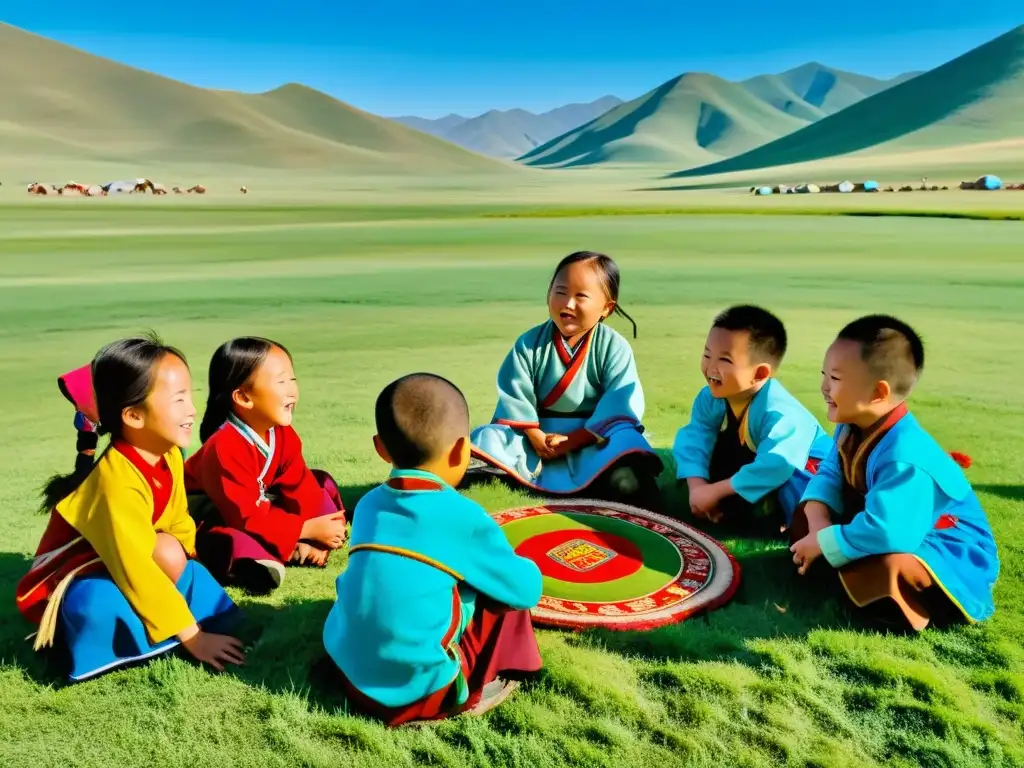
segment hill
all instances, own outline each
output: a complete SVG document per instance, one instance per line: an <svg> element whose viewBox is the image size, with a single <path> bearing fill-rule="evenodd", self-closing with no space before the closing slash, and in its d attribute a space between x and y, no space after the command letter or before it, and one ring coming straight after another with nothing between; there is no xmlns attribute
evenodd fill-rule
<svg viewBox="0 0 1024 768"><path fill-rule="evenodd" d="M1024 133L1024 24L936 68L883 91L775 141L727 159L679 171L672 176L700 176L807 162L857 152L874 155L946 148L1021 138Z"/></svg>
<svg viewBox="0 0 1024 768"><path fill-rule="evenodd" d="M781 73L760 75L741 82L744 87L756 96L780 110L799 118L812 122L840 111L864 99L909 79L919 73L906 73L888 80L875 78L832 68L816 62L811 62Z"/></svg>
<svg viewBox="0 0 1024 768"><path fill-rule="evenodd" d="M273 168L337 169L356 172L459 171L502 172L510 166L480 156L433 137L360 110L304 86L291 84L260 95L202 89L116 63L0 22L0 156L57 156L81 159L144 162L226 163Z"/></svg>
<svg viewBox="0 0 1024 768"><path fill-rule="evenodd" d="M621 104L597 118L542 145L518 158L520 162L533 166L574 167L602 163L701 164L742 152L803 127L807 121L779 110L758 98L742 86L709 74L691 73L678 76L634 100Z"/></svg>
<svg viewBox="0 0 1024 768"><path fill-rule="evenodd" d="M623 101L613 96L606 96L591 102L570 104L539 114L522 109L492 110L473 118L466 118L453 114L434 120L410 116L394 118L397 122L431 134L481 154L512 159L538 146L599 116Z"/></svg>

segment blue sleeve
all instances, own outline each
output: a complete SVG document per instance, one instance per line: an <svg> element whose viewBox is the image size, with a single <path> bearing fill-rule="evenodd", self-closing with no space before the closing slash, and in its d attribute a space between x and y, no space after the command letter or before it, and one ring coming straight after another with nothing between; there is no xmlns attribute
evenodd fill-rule
<svg viewBox="0 0 1024 768"><path fill-rule="evenodd" d="M628 342L620 337L613 337L601 363L600 377L603 391L591 417L586 421L585 428L597 435L603 437L612 425L622 422L640 426L645 407L644 395L640 382L633 352Z"/></svg>
<svg viewBox="0 0 1024 768"><path fill-rule="evenodd" d="M478 519L472 537L466 544L461 570L461 574L466 582L480 593L499 603L517 610L529 609L535 606L541 598L542 577L538 566L530 560L517 555L499 525L480 507L469 501L475 508L475 515Z"/></svg>
<svg viewBox="0 0 1024 768"><path fill-rule="evenodd" d="M836 569L866 556L894 553L912 553L918 550L928 532L934 527L936 487L934 480L925 472L910 464L894 462L882 466L866 497L865 509L843 525L833 525L818 532L818 540L825 557Z"/></svg>
<svg viewBox="0 0 1024 768"><path fill-rule="evenodd" d="M498 399L492 422L520 428L539 426L537 407L537 397L533 379L533 358L534 352L524 336L519 339L507 355L499 369L497 376Z"/></svg>
<svg viewBox="0 0 1024 768"><path fill-rule="evenodd" d="M755 442L758 446L754 460L737 471L730 481L736 493L750 503L754 503L789 480L795 471L806 466L811 446L816 436L816 424L794 418L778 408L767 408L756 426Z"/></svg>
<svg viewBox="0 0 1024 768"><path fill-rule="evenodd" d="M844 513L843 495L843 477L839 457L838 441L834 441L824 460L820 464L817 472L810 480L800 500L800 504L812 501L819 501L839 516Z"/></svg>
<svg viewBox="0 0 1024 768"><path fill-rule="evenodd" d="M691 408L690 421L677 432L671 452L676 465L676 478L681 479L693 477L705 479L709 478L710 461L725 414L717 407L719 403L711 394L706 385L697 395Z"/></svg>

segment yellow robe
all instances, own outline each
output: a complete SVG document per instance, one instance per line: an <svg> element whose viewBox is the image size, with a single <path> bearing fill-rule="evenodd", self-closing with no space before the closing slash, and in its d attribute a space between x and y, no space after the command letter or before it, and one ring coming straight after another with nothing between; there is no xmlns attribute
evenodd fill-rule
<svg viewBox="0 0 1024 768"><path fill-rule="evenodd" d="M152 643L156 644L176 635L196 623L184 598L153 558L157 532L164 532L175 537L191 557L195 554L196 526L188 512L183 475L182 454L176 447L164 455L173 479L171 494L165 510L157 521L153 523L154 499L149 482L133 464L116 449L108 448L84 482L74 492L57 504L56 511L89 542L132 608L140 618Z"/></svg>

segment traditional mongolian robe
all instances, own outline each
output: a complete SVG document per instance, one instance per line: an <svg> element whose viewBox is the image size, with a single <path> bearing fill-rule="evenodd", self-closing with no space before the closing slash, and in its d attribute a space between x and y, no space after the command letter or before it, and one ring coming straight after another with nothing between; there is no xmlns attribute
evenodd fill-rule
<svg viewBox="0 0 1024 768"><path fill-rule="evenodd" d="M836 444L803 494L802 502L819 501L831 510L834 524L817 532L824 558L839 571L840 578L854 603L861 607L884 597L892 597L915 628L922 629L937 606L928 594L941 596L968 622L981 622L994 612L993 591L1000 565L992 532L978 498L957 463L947 454L902 405L864 433L850 424L839 427Z"/></svg>
<svg viewBox="0 0 1024 768"><path fill-rule="evenodd" d="M157 467L150 466L129 444L116 441L101 456L83 484L55 506L29 572L19 582L16 593L17 607L28 620L39 625L35 643L36 650L55 644L66 648L70 657L71 680L82 680L124 665L160 654L179 644L176 635L197 622L205 629L226 627L238 609L202 565L190 559L177 583L172 582L152 558L159 531L177 538L186 553L194 554L196 528L188 512L184 489L181 453L176 447L163 456Z"/></svg>
<svg viewBox="0 0 1024 768"><path fill-rule="evenodd" d="M574 494L584 489L620 460L630 455L642 458L656 477L663 465L643 434L644 396L631 347L619 333L601 322L571 348L551 320L522 334L505 359L497 375L498 402L491 422L472 431L473 456L503 471L527 488L549 494ZM523 430L540 427L545 433L567 435L571 449L565 456L547 462L540 460Z"/></svg>
<svg viewBox="0 0 1024 768"><path fill-rule="evenodd" d="M353 523L348 566L336 581L337 599L322 631L325 648L339 671L350 701L361 710L390 724L450 716L476 705L484 686L503 672L535 672L542 666L528 611L541 597L541 575L535 563L516 555L500 528L483 509L432 474L416 470L394 470L387 482L367 494L358 503Z"/></svg>
<svg viewBox="0 0 1024 768"><path fill-rule="evenodd" d="M734 413L725 398L715 398L705 386L695 398L689 423L679 430L674 441L673 452L679 479L694 477L716 482L731 478L735 492L746 504L753 505L773 494L788 524L803 493L819 464L832 448L833 442L814 416L773 377L754 396L739 415Z"/></svg>
<svg viewBox="0 0 1024 768"><path fill-rule="evenodd" d="M266 587L278 586L284 578L284 563L289 561L299 542L303 524L311 518L344 510L335 481L325 472L310 470L303 459L301 441L292 426L274 427L264 439L233 414L185 463L185 483L191 511L199 526L197 545L199 558L222 583L257 588L253 581L270 581Z"/></svg>

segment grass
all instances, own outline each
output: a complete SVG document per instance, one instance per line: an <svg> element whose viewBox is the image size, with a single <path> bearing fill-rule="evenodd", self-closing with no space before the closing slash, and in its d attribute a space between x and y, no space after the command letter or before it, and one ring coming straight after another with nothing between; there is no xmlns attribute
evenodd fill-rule
<svg viewBox="0 0 1024 768"><path fill-rule="evenodd" d="M0 766L223 766L473 765L1024 766L1024 487L1021 483L1021 405L1012 371L1023 355L1024 272L1018 228L979 221L850 217L674 216L444 219L439 212L397 222L403 211L302 208L272 212L147 205L0 206L0 385L8 440L0 464ZM790 350L780 378L821 418L818 372L823 351L839 325L861 312L892 311L921 329L928 345L928 369L911 402L915 413L948 449L968 452L976 461L969 473L989 513L1003 559L994 619L982 625L901 638L865 627L828 593L793 576L783 541L715 531L743 564L744 584L731 604L704 617L647 633L539 632L546 671L489 716L394 732L345 713L344 701L309 677L344 556L333 558L326 573L293 569L281 591L265 599L235 595L246 611L247 666L218 676L175 656L70 687L32 653L13 602L14 583L26 570L45 520L32 512L42 480L73 462L71 411L55 389L55 376L85 362L104 342L151 326L185 351L192 362L197 404L205 402L205 363L220 341L241 333L266 334L288 344L295 356L303 396L296 418L310 464L328 468L344 487L348 507L387 472L371 448L373 399L384 384L409 370L433 370L463 387L477 423L491 417L496 367L518 333L544 317L543 292L556 259L579 248L601 248L616 257L623 270L622 304L640 323L635 348L648 402L646 419L655 446L666 452L699 387L698 356L711 315L729 302L759 301L779 312L790 330ZM491 510L523 502L508 491L486 486L471 493ZM666 473L668 499L679 505Z"/></svg>

